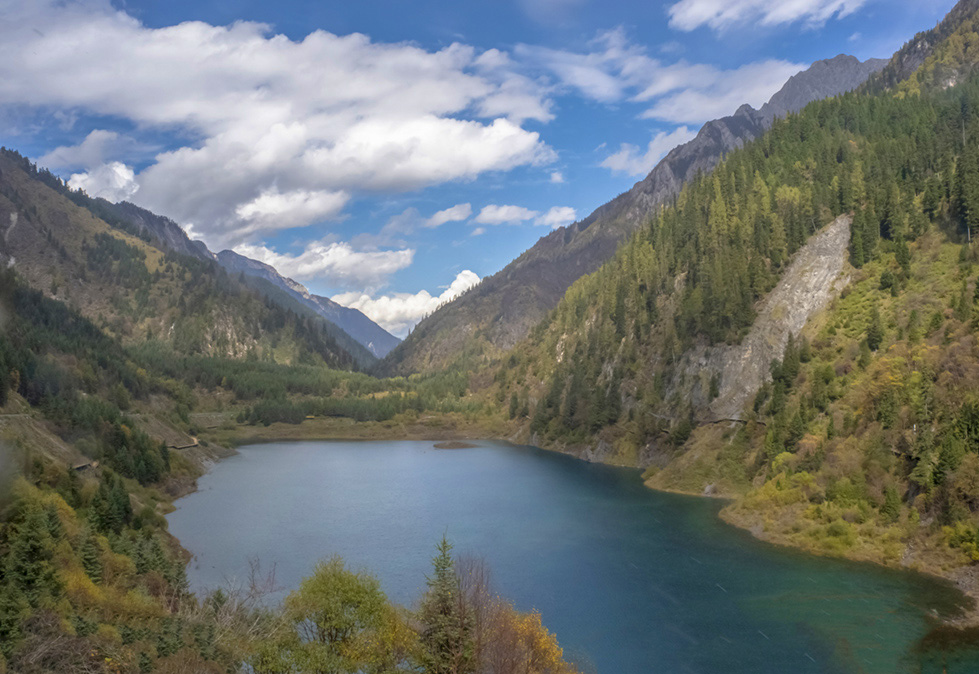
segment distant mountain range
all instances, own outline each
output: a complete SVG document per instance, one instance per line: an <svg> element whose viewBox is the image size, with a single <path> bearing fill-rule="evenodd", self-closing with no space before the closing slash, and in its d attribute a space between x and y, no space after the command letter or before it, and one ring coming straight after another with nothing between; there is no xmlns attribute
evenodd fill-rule
<svg viewBox="0 0 979 674"><path fill-rule="evenodd" d="M358 310L342 306L328 298L310 293L306 287L296 281L282 276L270 265L248 258L230 250L224 250L216 256L219 263L228 270L263 279L285 291L303 305L312 309L315 313L339 327L378 358L383 358L402 341L386 331Z"/></svg>
<svg viewBox="0 0 979 674"><path fill-rule="evenodd" d="M674 148L642 181L580 221L550 233L497 274L487 278L467 294L441 307L418 325L409 337L389 355L382 367L385 372L403 374L441 368L458 361L464 355L469 358L502 352L517 343L555 306L575 280L594 271L612 256L618 246L660 207L675 197L684 184L700 173L712 170L727 153L761 136L776 119L798 111L811 102L853 90L886 65L888 60L873 59L863 62L852 56L840 55L832 59L820 61L793 77L759 111L745 104L731 116L706 123L694 140Z"/></svg>
<svg viewBox="0 0 979 674"><path fill-rule="evenodd" d="M282 290L297 303L334 325L370 354L359 354L359 348L349 343L345 344L363 366L369 366L373 359L385 357L400 341L356 309L346 308L327 298L311 294L302 284L282 276L271 266L228 250L214 255L203 242L191 240L183 229L171 219L161 216L128 202L113 204L103 199L90 200L102 218L113 224L150 237L161 245L163 249L202 260L215 261L231 272L261 279ZM266 285L256 288L268 294ZM342 344L345 340L343 336L335 335Z"/></svg>
<svg viewBox="0 0 979 674"><path fill-rule="evenodd" d="M203 244L192 242L174 222L129 204L113 204L70 189L63 181L12 150L0 150L0 266L12 268L21 281L50 298L66 304L123 346L223 359L272 361L289 364L322 364L336 369L369 368L377 358L347 333L269 283L263 289L225 270Z"/></svg>

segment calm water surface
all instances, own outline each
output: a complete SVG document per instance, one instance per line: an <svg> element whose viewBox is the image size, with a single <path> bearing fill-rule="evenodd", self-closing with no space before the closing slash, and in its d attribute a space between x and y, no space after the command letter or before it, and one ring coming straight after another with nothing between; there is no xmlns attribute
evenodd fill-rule
<svg viewBox="0 0 979 674"><path fill-rule="evenodd" d="M763 544L717 519L718 502L656 493L643 487L638 471L590 464L532 448L483 442L474 450L435 450L431 442L301 442L246 446L200 480L199 491L178 501L169 529L197 557L188 570L194 589L215 588L247 575L249 558L275 565L278 585L293 589L319 559L335 554L378 575L390 599L409 606L423 590L435 544L445 531L459 553L481 554L489 561L497 588L523 609L536 608L583 670L606 674L697 672L738 674L805 673L979 672L979 653L933 630L937 616L954 612L961 597L948 585L925 577L858 564L817 558Z"/></svg>

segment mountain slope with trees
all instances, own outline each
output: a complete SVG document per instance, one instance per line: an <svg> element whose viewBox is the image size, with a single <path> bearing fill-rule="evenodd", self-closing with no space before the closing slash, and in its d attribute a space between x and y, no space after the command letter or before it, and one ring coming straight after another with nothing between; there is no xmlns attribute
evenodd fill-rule
<svg viewBox="0 0 979 674"><path fill-rule="evenodd" d="M71 305L109 334L129 344L152 340L163 341L179 352L228 357L315 363L346 369L355 366L355 358L340 346L323 319L299 314L274 302L233 277L184 238L194 256L173 251L161 239L179 238L174 231L144 226L151 213L136 221L119 215L127 210L68 189L59 179L13 151L0 152L0 262L14 268L25 281L48 296Z"/></svg>
<svg viewBox="0 0 979 674"><path fill-rule="evenodd" d="M377 358L383 358L400 343L399 339L386 331L358 310L342 306L328 298L310 293L305 286L289 278L283 277L270 265L251 259L229 250L225 250L216 255L220 264L233 273L240 273L268 282L291 296L294 300L341 329Z"/></svg>
<svg viewBox="0 0 979 674"><path fill-rule="evenodd" d="M979 218L979 78L972 71L979 58L979 9L952 12L958 19L916 39L933 45L911 78L888 89L871 84L864 91L809 105L803 112L778 122L760 139L729 155L713 174L695 180L597 272L576 282L552 314L495 368L489 391L530 441L603 460L645 466L652 487L739 497L726 515L766 537L819 551L947 571L979 559L979 444L975 442L976 384L979 366L976 313L979 253L973 240ZM725 383L688 356L706 348L740 344L755 323L760 305L809 237L840 215L851 221L846 273L850 283L836 300L788 339L778 359L761 365L763 386L749 395L740 422L715 423L709 412Z"/></svg>
<svg viewBox="0 0 979 674"><path fill-rule="evenodd" d="M797 111L810 102L854 89L886 63L875 58L862 63L852 56L841 55L815 64L793 78L758 111L745 104L734 115L706 123L695 139L672 150L646 178L581 221L550 233L497 274L484 279L480 284L421 322L404 342L390 354L380 368L385 372L404 374L429 371L461 363L471 366L499 354L519 342L558 302L575 280L594 271L612 257L617 247L650 218L660 206L673 199L683 185L715 167L725 154L762 135L775 119Z"/></svg>

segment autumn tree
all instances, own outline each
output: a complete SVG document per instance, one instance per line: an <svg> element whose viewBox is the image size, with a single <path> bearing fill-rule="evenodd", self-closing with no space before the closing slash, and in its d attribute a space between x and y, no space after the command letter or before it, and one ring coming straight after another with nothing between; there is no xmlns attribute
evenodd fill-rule
<svg viewBox="0 0 979 674"><path fill-rule="evenodd" d="M284 636L262 646L253 666L257 674L279 672L314 672L318 674L349 674L372 671L378 660L386 656L375 647L386 640L381 635L389 621L391 609L377 579L368 573L349 571L339 556L317 565L312 575L302 581L298 589L290 594L284 602L284 619L288 627Z"/></svg>

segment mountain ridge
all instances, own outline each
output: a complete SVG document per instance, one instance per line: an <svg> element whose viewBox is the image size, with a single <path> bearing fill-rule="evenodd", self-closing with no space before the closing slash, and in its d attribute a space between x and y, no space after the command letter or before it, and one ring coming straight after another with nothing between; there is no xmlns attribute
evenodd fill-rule
<svg viewBox="0 0 979 674"><path fill-rule="evenodd" d="M383 358L402 341L387 332L359 310L343 306L329 298L313 294L302 284L282 275L272 266L230 250L224 250L216 255L217 262L230 271L264 279L285 291L299 302L342 330L365 348L376 358Z"/></svg>
<svg viewBox="0 0 979 674"><path fill-rule="evenodd" d="M850 91L886 65L887 60L873 59L864 62L843 54L817 62L792 78L758 112L746 103L730 116L707 122L694 139L671 150L643 180L576 223L549 233L498 273L486 278L466 296L449 303L421 322L381 365L382 372L405 374L446 366L462 357L478 357L490 352L501 352L513 346L554 307L575 280L592 272L612 256L618 246L660 206L676 196L682 185L701 173L712 170L727 153L760 136L774 119L798 110L811 101Z"/></svg>

